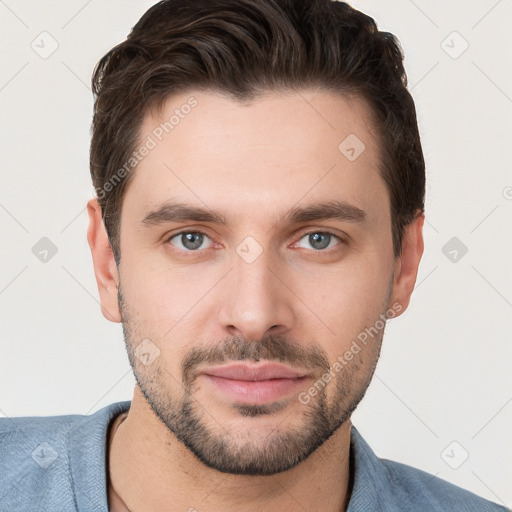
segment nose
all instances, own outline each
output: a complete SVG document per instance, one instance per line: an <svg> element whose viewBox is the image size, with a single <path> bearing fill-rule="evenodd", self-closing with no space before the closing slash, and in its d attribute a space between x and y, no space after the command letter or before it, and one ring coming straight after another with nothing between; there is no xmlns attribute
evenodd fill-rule
<svg viewBox="0 0 512 512"><path fill-rule="evenodd" d="M234 256L234 267L227 277L219 313L219 320L223 329L231 335L241 336L249 340L256 341L269 334L283 334L292 329L295 319L293 304L293 295L286 283L286 271L283 264L274 260L264 251L255 261L247 262L236 254Z"/></svg>

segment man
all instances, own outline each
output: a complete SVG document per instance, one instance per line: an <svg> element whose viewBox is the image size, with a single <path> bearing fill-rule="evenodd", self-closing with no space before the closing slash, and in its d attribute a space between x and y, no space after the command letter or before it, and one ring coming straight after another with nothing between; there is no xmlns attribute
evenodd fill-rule
<svg viewBox="0 0 512 512"><path fill-rule="evenodd" d="M392 35L378 31L372 19L340 2L280 0L169 0L158 3L141 18L126 40L102 58L92 78L96 97L91 148L91 173L97 196L88 203L90 244L104 317L122 323L128 355L137 383L132 401L113 404L92 415L3 420L4 478L9 490L2 504L4 510L115 511L347 511L501 510L505 509L412 467L377 458L349 420L369 385L378 360L386 321L403 313L409 304L423 250L425 172L413 101L407 90L400 48ZM35 443L40 451L27 455L27 447Z"/></svg>

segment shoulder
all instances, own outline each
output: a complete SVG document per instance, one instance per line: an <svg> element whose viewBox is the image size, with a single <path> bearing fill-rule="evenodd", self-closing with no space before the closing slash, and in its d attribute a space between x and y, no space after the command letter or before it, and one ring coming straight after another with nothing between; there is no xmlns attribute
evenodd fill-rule
<svg viewBox="0 0 512 512"><path fill-rule="evenodd" d="M91 415L67 415L40 417L20 417L0 418L0 447L2 454L0 461L0 472L2 483L0 494L0 501L7 510L17 511L34 509L35 505L41 510L57 509L64 510L76 510L76 503L74 473L79 472L90 456L92 466L100 463L104 466L105 445L106 433L110 419L129 406L130 402L119 402L103 408Z"/></svg>
<svg viewBox="0 0 512 512"><path fill-rule="evenodd" d="M398 462L382 459L380 460L388 475L391 486L391 492L396 500L417 509L438 511L451 510L456 510L460 512L491 512L506 511L506 508L483 498L471 492L421 470Z"/></svg>
<svg viewBox="0 0 512 512"><path fill-rule="evenodd" d="M480 497L473 493L416 468L397 462L377 457L356 428L352 426L351 445L351 457L354 469L354 481L349 512L357 512L361 510L370 510L391 512L396 511L420 512L427 511L438 512L450 510L461 512L506 512L506 508Z"/></svg>
<svg viewBox="0 0 512 512"><path fill-rule="evenodd" d="M2 449L2 458L0 462L4 482L31 472L35 472L39 469L46 469L54 465L59 465L67 459L69 447L68 439L73 427L79 423L81 416L77 415L68 415L64 416L0 418L0 445Z"/></svg>

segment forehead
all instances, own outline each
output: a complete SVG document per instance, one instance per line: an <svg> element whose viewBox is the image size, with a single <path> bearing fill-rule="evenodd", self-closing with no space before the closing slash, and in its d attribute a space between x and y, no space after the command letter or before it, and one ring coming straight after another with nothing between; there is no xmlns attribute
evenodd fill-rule
<svg viewBox="0 0 512 512"><path fill-rule="evenodd" d="M169 97L160 112L147 112L140 130L139 145L151 147L139 161L127 191L123 207L137 212L141 220L144 213L172 197L187 203L220 209L228 216L230 212L255 217L262 213L260 205L264 202L268 210L301 202L310 203L318 199L343 200L365 210L388 208L388 195L379 171L380 157L369 108L362 99L317 90L280 92L272 91L249 102L238 102L218 92L191 91Z"/></svg>

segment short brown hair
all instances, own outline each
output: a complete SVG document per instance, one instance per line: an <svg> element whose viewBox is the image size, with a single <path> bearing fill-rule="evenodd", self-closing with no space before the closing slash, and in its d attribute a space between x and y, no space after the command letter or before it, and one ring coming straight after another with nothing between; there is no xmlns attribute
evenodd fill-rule
<svg viewBox="0 0 512 512"><path fill-rule="evenodd" d="M94 71L92 83L95 98L90 155L90 170L109 240L118 264L120 260L119 224L124 191L134 173L123 172L137 142L144 115L152 108L160 108L171 94L193 89L220 91L239 101L254 99L261 93L271 90L316 87L327 91L358 95L368 101L378 130L381 155L381 173L390 195L394 256L400 255L403 230L419 211L424 212L425 168L413 99L407 89L407 80L403 65L403 55L398 41L393 34L379 31L373 19L342 2L324 0L162 0L149 9L132 29L125 41L117 45L101 58Z"/></svg>

